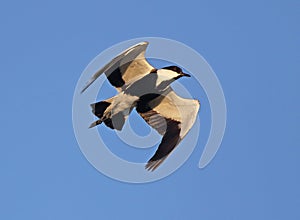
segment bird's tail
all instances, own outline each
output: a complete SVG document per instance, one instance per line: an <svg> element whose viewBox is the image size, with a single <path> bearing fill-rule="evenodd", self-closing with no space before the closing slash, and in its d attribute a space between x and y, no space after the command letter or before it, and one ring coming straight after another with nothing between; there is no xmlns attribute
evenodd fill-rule
<svg viewBox="0 0 300 220"><path fill-rule="evenodd" d="M127 117L127 115L124 115L123 112L120 112L111 116L111 110L112 104L114 97L111 98L106 100L91 104L92 111L99 119L92 123L89 128L95 127L103 122L104 122L106 126L112 129L114 129L121 130L124 124Z"/></svg>

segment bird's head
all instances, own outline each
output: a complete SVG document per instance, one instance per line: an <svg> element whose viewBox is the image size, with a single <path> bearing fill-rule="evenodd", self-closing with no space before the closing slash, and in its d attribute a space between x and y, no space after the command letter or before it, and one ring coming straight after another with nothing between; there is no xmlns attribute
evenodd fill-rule
<svg viewBox="0 0 300 220"><path fill-rule="evenodd" d="M169 66L155 71L157 74L157 78L156 85L159 90L165 90L171 83L180 78L184 76L190 77L190 75L182 72L182 69L176 66Z"/></svg>
<svg viewBox="0 0 300 220"><path fill-rule="evenodd" d="M189 77L190 77L190 75L186 73L184 73L180 67L176 66L170 66L162 68L162 70L167 70L165 71L168 76L169 74L170 79L172 79L176 80L184 76Z"/></svg>

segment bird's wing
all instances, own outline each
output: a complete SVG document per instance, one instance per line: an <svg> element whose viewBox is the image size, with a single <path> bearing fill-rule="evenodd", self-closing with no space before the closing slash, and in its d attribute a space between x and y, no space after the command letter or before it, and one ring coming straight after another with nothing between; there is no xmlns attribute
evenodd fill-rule
<svg viewBox="0 0 300 220"><path fill-rule="evenodd" d="M158 97L151 101L144 100L137 104L137 108L136 108L138 112L148 124L158 131L163 137L161 142L157 150L153 156L148 162L146 166L146 169L153 171L163 162L172 151L186 135L193 125L196 119L197 115L200 105L198 100L188 99L183 98L179 96L169 87L168 91L165 94Z"/></svg>
<svg viewBox="0 0 300 220"><path fill-rule="evenodd" d="M109 81L118 91L122 91L122 86L133 80L134 78L138 78L143 76L149 73L154 69L147 61L145 57L145 52L147 47L149 43L147 42L141 42L129 48L118 55L108 63L104 67L97 71L87 83L85 87L80 91L83 92L104 72Z"/></svg>

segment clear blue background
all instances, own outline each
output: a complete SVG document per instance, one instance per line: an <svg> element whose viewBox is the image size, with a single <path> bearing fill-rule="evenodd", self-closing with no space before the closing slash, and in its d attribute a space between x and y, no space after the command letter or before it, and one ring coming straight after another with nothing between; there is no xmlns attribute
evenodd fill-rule
<svg viewBox="0 0 300 220"><path fill-rule="evenodd" d="M250 219L300 219L300 157L299 50L299 34L300 2L295 0L279 1L273 0L229 1L147 1L101 1L1 1L0 6L0 56L1 76L0 99L1 106L0 201L0 219L136 219ZM186 163L176 172L163 180L148 184L139 185L122 183L105 177L93 168L83 156L74 137L71 118L72 96L77 81L86 65L103 50L121 41L142 36L158 36L178 40L192 47L205 57L215 71L220 80L226 97L228 112L227 130L220 150L210 165L201 171L196 167L204 147L200 144Z"/></svg>

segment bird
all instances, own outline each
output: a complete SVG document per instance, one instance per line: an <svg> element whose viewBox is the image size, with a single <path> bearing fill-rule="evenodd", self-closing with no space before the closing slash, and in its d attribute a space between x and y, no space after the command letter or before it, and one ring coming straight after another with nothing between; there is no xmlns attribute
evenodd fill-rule
<svg viewBox="0 0 300 220"><path fill-rule="evenodd" d="M107 99L90 105L93 113L98 119L89 126L91 128L103 123L111 129L122 130L124 124L129 115L134 108L143 119L162 136L162 140L153 156L148 161L144 168L149 171L154 171L162 164L180 142L187 134L192 127L197 117L200 106L200 102L195 99L189 99L183 98L176 94L172 88L171 83L183 77L190 77L190 75L183 72L181 68L174 65L165 67L158 69L153 67L146 59L145 54L149 42L141 42L134 45L122 52L105 65L94 74L84 87L81 92L82 93L99 77L104 73L111 85L115 87L118 92L116 96Z"/></svg>

